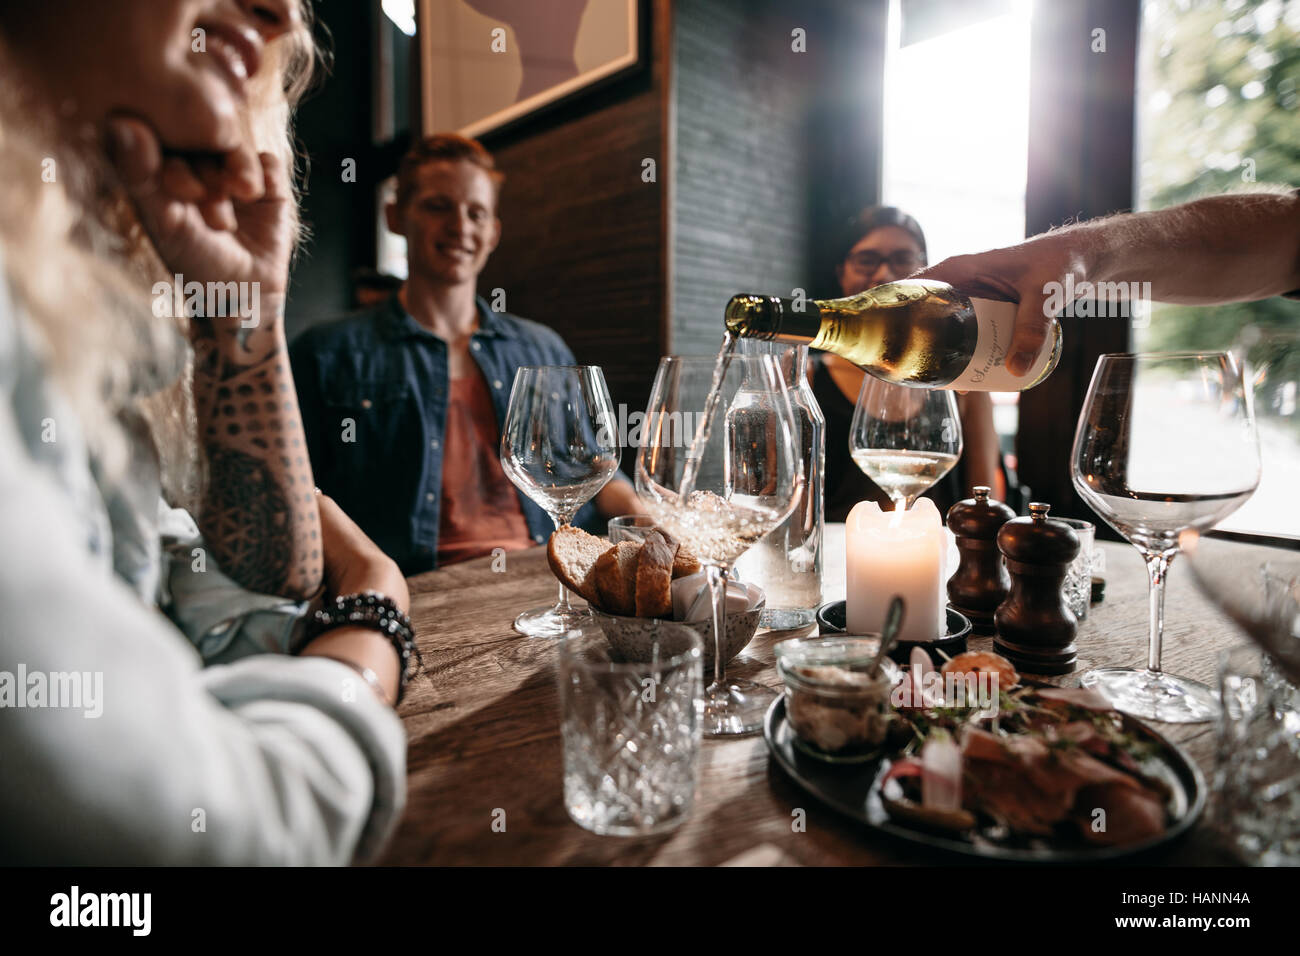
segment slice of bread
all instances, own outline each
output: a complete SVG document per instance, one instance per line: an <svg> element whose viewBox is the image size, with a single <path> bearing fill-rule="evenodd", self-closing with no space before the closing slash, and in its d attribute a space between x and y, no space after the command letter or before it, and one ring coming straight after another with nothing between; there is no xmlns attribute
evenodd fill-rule
<svg viewBox="0 0 1300 956"><path fill-rule="evenodd" d="M651 531L645 537L638 556L635 582L635 612L637 617L670 617L673 609L671 586L673 567L678 546L657 531Z"/></svg>
<svg viewBox="0 0 1300 956"><path fill-rule="evenodd" d="M607 613L631 617L636 614L635 598L637 561L642 546L640 542L622 541L601 555L592 569L599 600L596 605Z"/></svg>
<svg viewBox="0 0 1300 956"><path fill-rule="evenodd" d="M675 556L672 569L672 578L675 579L698 573L703 567L697 558L684 547L679 547Z"/></svg>
<svg viewBox="0 0 1300 956"><path fill-rule="evenodd" d="M548 563L556 577L569 589L591 603L601 604L593 574L595 565L602 554L611 549L607 540L591 535L577 527L567 526L558 529L551 534L547 550Z"/></svg>

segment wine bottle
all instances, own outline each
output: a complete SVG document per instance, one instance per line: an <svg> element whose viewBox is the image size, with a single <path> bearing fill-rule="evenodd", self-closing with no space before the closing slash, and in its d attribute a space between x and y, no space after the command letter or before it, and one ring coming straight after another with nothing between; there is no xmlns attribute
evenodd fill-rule
<svg viewBox="0 0 1300 956"><path fill-rule="evenodd" d="M877 286L851 297L827 300L791 299L752 294L734 295L726 307L725 322L730 335L806 345L838 354L879 378L901 385L983 391L1014 391L1028 389L1045 379L1057 365L1061 349L1060 324L1053 319L1046 341L1025 376L1013 376L1004 365L1015 321L1016 304L964 296L947 283L931 280L907 279Z"/></svg>

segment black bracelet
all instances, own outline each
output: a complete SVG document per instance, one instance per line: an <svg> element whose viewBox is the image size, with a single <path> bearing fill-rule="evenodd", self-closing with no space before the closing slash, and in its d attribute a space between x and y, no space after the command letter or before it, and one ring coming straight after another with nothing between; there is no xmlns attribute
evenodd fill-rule
<svg viewBox="0 0 1300 956"><path fill-rule="evenodd" d="M399 609L392 599L376 591L368 590L359 593L336 596L312 615L307 631L309 641L325 631L344 626L354 626L373 629L388 637L400 659L398 699L400 703L411 675L409 668L412 657L419 661L419 652L415 645L415 635L409 617Z"/></svg>

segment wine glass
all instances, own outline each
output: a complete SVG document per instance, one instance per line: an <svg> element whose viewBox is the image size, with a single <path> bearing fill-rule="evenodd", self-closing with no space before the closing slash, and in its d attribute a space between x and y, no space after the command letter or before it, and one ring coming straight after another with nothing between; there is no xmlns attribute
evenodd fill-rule
<svg viewBox="0 0 1300 956"><path fill-rule="evenodd" d="M850 432L850 456L863 472L894 501L895 511L910 508L917 498L950 471L959 459L963 446L961 423L954 394L950 391L899 386L868 375L864 379L856 404Z"/></svg>
<svg viewBox="0 0 1300 956"><path fill-rule="evenodd" d="M789 517L802 491L802 466L797 451L797 424L779 368L773 356L735 355L726 350L720 357L663 357L653 386L636 465L636 487L648 513L704 564L713 607L714 679L705 691L704 732L707 737L755 733L777 692L751 681L726 678L724 647L726 590L724 584L731 565L749 548Z"/></svg>
<svg viewBox="0 0 1300 956"><path fill-rule="evenodd" d="M502 430L501 457L504 473L522 491L550 515L557 528L568 525L575 513L610 480L618 466L620 456L614 412L602 371L598 366L524 366L517 369ZM590 613L572 606L567 589L560 583L557 604L524 612L514 619L514 630L529 637L561 637L587 620Z"/></svg>
<svg viewBox="0 0 1300 956"><path fill-rule="evenodd" d="M1084 674L1080 683L1098 688L1119 711L1176 724L1212 720L1219 707L1210 688L1161 671L1165 581L1171 561L1179 551L1181 533L1206 531L1242 505L1258 486L1261 467L1248 386L1237 360L1227 352L1198 352L1102 355L1098 361L1080 417L1072 451L1072 479L1077 492L1094 511L1140 551L1146 561L1150 585L1150 641L1147 668L1101 668Z"/></svg>

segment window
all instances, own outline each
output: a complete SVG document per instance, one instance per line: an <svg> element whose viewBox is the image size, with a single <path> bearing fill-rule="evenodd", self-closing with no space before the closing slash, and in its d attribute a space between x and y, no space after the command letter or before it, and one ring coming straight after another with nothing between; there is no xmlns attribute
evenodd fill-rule
<svg viewBox="0 0 1300 956"><path fill-rule="evenodd" d="M912 214L925 230L931 264L951 255L1018 243L1025 237L1025 196L1028 141L1031 2L928 7L892 0L885 70L882 200ZM1018 393L994 393L994 419L1004 453L1014 468L1014 438L1018 425ZM997 104L997 126L970 123L970 117L987 115L989 104ZM972 8L986 15L969 23Z"/></svg>
<svg viewBox="0 0 1300 956"><path fill-rule="evenodd" d="M1203 196L1265 183L1300 185L1300 58L1300 4L1269 0L1144 0L1139 47L1137 109L1137 208L1161 208ZM1144 350L1241 348L1251 340L1267 344L1284 338L1300 350L1300 303L1278 298L1213 308L1155 304L1148 325L1135 329L1135 347ZM1266 387L1257 406L1264 468L1260 488L1248 503L1220 525L1224 530L1300 534L1300 432L1295 413L1294 389Z"/></svg>

